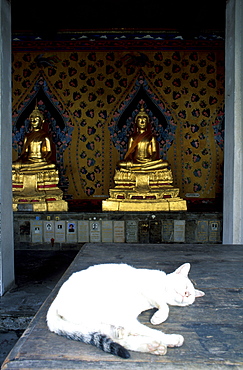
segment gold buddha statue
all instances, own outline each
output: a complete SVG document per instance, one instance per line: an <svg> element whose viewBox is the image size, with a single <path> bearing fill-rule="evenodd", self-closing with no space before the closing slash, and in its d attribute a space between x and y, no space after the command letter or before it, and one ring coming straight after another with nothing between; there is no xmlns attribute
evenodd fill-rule
<svg viewBox="0 0 243 370"><path fill-rule="evenodd" d="M129 138L128 145L128 150L125 156L124 160L119 162L118 165L121 169L124 169L132 171L151 171L156 170L163 169L168 167L168 162L161 159L159 159L159 150L158 143L155 137L152 133L151 128L149 122L149 117L144 110L143 106L136 117L135 122L135 133Z"/></svg>
<svg viewBox="0 0 243 370"><path fill-rule="evenodd" d="M49 135L41 128L44 122L44 118L42 112L36 107L30 115L29 117L31 130L25 137L22 151L20 156L17 160L13 162L12 168L16 171L21 172L37 171L44 169L51 169L55 168L55 164L50 161L51 152L51 143Z"/></svg>
<svg viewBox="0 0 243 370"><path fill-rule="evenodd" d="M34 211L67 211L67 203L62 199L63 195L62 191L58 188L59 176L55 164L50 160L52 153L50 136L43 129L44 118L42 112L36 107L29 116L30 124L30 132L25 135L23 147L20 157L12 163L13 201L13 210L18 211L18 205L32 205L28 208Z"/></svg>
<svg viewBox="0 0 243 370"><path fill-rule="evenodd" d="M124 159L118 162L118 168L115 172L114 178L115 188L109 190L110 197L102 202L102 211L158 211L187 210L186 201L178 197L179 189L173 187L173 176L168 162L159 158L159 145L151 129L149 117L142 106L135 119L135 127L134 134L128 139L128 149Z"/></svg>

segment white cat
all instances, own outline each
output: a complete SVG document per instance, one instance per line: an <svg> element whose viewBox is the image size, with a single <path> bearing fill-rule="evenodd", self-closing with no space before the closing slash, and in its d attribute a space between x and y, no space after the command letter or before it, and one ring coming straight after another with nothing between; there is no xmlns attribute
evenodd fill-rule
<svg viewBox="0 0 243 370"><path fill-rule="evenodd" d="M165 334L161 331L150 328L140 323L137 318L141 312L155 307L158 309L151 318L151 323L155 325L162 323L167 319L169 312L169 305L186 306L192 304L196 297L204 296L204 292L195 289L188 277L190 263L185 263L172 273L166 275L162 270L137 269L126 264L104 264L92 266L87 269L75 273L62 285L57 296L49 308L47 315L47 323L50 330L60 335L94 345L106 352L125 358L129 358L130 354L128 350L152 353L158 355L165 355L167 347L179 346L183 344L184 339L181 335L173 334Z"/></svg>

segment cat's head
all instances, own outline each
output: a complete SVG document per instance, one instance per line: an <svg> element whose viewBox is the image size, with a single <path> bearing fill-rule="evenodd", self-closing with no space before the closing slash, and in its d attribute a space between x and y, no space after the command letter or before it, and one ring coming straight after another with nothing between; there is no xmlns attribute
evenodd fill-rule
<svg viewBox="0 0 243 370"><path fill-rule="evenodd" d="M199 290L195 289L192 283L188 277L189 272L190 268L190 263L185 263L178 268L172 273L166 275L166 302L171 305L186 306L192 304L195 300L195 298L204 296L205 293Z"/></svg>

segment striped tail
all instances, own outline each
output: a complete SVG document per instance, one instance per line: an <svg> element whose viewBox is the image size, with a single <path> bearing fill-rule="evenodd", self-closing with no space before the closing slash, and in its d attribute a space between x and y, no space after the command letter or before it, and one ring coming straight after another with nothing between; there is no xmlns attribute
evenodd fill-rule
<svg viewBox="0 0 243 370"><path fill-rule="evenodd" d="M106 335L98 332L90 333L87 335L80 335L76 333L71 334L70 332L69 334L62 332L61 332L57 334L63 335L68 338L74 340L78 340L88 344L91 344L107 353L118 356L122 358L126 359L130 357L130 355L129 351L119 344L115 342L110 338Z"/></svg>

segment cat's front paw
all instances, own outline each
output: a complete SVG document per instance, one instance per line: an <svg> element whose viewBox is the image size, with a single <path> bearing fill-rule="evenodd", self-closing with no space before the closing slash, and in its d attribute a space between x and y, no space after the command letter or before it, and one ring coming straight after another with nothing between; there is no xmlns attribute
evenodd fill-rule
<svg viewBox="0 0 243 370"><path fill-rule="evenodd" d="M168 318L168 314L167 312L163 313L162 313L159 311L157 311L152 317L150 321L153 325L158 325L164 322Z"/></svg>
<svg viewBox="0 0 243 370"><path fill-rule="evenodd" d="M179 347L183 345L184 341L184 337L182 335L174 334L167 334L166 337L166 343L168 347Z"/></svg>

